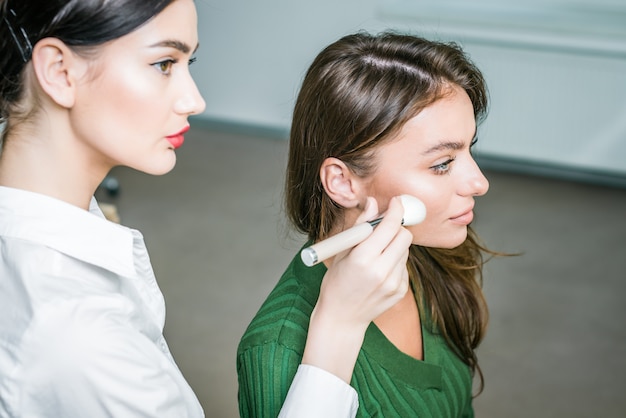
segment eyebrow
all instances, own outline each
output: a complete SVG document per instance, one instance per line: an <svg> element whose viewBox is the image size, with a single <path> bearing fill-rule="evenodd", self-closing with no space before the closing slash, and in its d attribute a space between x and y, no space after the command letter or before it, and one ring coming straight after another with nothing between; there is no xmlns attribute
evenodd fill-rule
<svg viewBox="0 0 626 418"><path fill-rule="evenodd" d="M166 47L173 48L182 52L186 54L191 51L191 47L187 44L183 42L176 40L165 40L154 44L150 47ZM194 52L200 47L198 43L193 51Z"/></svg>
<svg viewBox="0 0 626 418"><path fill-rule="evenodd" d="M453 141L444 141L437 144L423 152L422 155L426 156L443 150L460 150L465 146L465 142ZM474 134L472 138L476 138L478 128L476 127Z"/></svg>
<svg viewBox="0 0 626 418"><path fill-rule="evenodd" d="M446 142L441 142L423 152L422 155L427 155L435 153L444 150L459 150L463 148L465 144L460 142L452 141L444 141Z"/></svg>

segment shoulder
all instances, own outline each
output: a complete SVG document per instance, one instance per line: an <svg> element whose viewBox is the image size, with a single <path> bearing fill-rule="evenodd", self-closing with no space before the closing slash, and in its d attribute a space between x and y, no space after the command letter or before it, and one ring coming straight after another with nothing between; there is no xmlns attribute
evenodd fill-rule
<svg viewBox="0 0 626 418"><path fill-rule="evenodd" d="M18 247L28 246L28 251L17 251L21 255L29 254L29 258L23 258L6 260L4 251L7 247L0 248L0 256L4 257L0 265L0 327L3 331L2 340L6 347L20 347L25 344L49 340L43 346L44 351L50 343L64 337L90 335L90 331L98 329L106 312L107 321L129 322L122 318L135 309L132 302L121 293L119 281L112 274L92 268L51 248L25 241L15 242ZM69 264L75 268L68 268Z"/></svg>
<svg viewBox="0 0 626 418"><path fill-rule="evenodd" d="M297 256L286 269L278 283L267 297L245 331L238 348L239 354L251 348L262 345L275 344L301 352L303 349L307 334L310 315L316 303L325 269L306 269Z"/></svg>

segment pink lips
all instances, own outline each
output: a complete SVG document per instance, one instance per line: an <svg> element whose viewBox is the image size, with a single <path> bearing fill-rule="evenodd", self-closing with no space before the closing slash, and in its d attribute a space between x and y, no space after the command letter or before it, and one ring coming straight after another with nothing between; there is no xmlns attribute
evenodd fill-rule
<svg viewBox="0 0 626 418"><path fill-rule="evenodd" d="M469 225L473 220L474 215L473 212L473 207L472 207L468 210L457 216L450 218L450 220L454 223L461 225Z"/></svg>
<svg viewBox="0 0 626 418"><path fill-rule="evenodd" d="M170 143L174 149L176 149L182 146L184 142L184 134L189 130L190 126L188 124L187 126L177 133L166 137L166 138Z"/></svg>

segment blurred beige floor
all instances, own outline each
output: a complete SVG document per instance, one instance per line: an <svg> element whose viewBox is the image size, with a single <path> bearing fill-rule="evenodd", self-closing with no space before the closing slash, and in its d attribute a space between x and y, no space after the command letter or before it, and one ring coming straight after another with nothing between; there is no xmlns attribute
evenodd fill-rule
<svg viewBox="0 0 626 418"><path fill-rule="evenodd" d="M478 200L475 226L490 248L525 253L520 257L493 260L486 268L484 288L491 308L491 324L478 355L486 377L486 391L475 400L476 417L623 417L626 413L626 248L626 190L492 172L486 172L492 185L489 194ZM282 183L287 147L285 140L213 132L193 127L179 152L177 167L166 176L152 177L123 168L112 171L121 184L120 194L112 199L100 190L99 199L116 204L122 223L140 229L144 234L158 280L167 302L166 336L176 360L203 404L207 417L224 418L237 417L235 351L241 334L301 243L301 238L288 232L281 209Z"/></svg>

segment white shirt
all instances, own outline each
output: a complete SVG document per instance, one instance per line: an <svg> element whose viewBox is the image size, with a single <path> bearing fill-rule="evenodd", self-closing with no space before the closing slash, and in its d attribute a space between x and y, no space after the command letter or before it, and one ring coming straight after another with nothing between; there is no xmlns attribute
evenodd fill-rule
<svg viewBox="0 0 626 418"><path fill-rule="evenodd" d="M142 235L137 231L106 221L93 199L89 212L47 196L0 186L0 417L177 417L204 417L201 406L173 360L162 333L165 319L164 300L155 280Z"/></svg>
<svg viewBox="0 0 626 418"><path fill-rule="evenodd" d="M164 300L156 282L142 235L138 231L107 221L93 198L89 212L45 195L0 186L0 418L61 417L127 417L192 418L204 416L201 406L173 360L162 333L165 319ZM281 412L281 417L300 417L350 418L356 415L358 400L355 390L336 376L316 367L300 365Z"/></svg>

